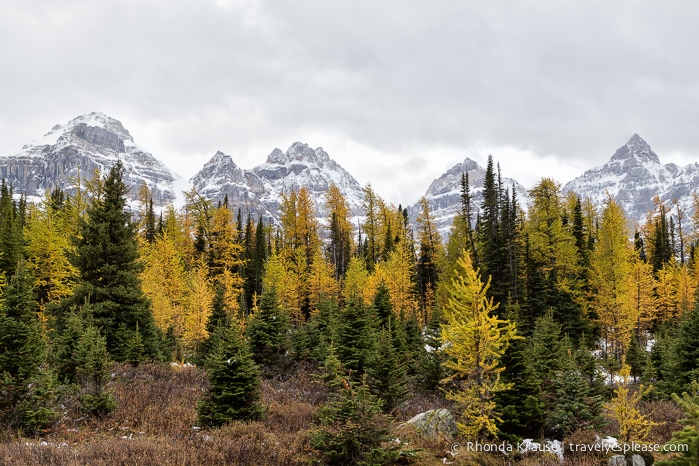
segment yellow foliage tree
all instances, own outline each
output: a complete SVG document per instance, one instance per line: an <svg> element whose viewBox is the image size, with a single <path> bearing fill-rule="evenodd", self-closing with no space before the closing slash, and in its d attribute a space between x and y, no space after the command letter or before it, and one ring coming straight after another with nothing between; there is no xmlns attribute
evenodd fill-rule
<svg viewBox="0 0 699 466"><path fill-rule="evenodd" d="M210 271L212 278L223 286L224 292L224 298L227 308L233 311L239 309L239 298L242 292L243 280L236 271L244 264L241 259L242 247L237 241L237 232L229 209L225 206L221 206L212 211L207 230L211 261Z"/></svg>
<svg viewBox="0 0 699 466"><path fill-rule="evenodd" d="M619 425L619 439L622 443L641 442L645 441L650 433L652 428L658 424L650 419L640 411L639 404L642 398L650 391L651 387L646 388L642 383L638 389L632 393L629 388L630 367L624 363L619 373L623 380L617 382L613 397L606 405L607 409Z"/></svg>
<svg viewBox="0 0 699 466"><path fill-rule="evenodd" d="M274 253L267 258L262 281L263 292L269 290L276 289L277 296L280 308L288 312L292 320L297 323L303 321L302 306L302 302L303 296L301 292L301 285L296 278L292 270L292 262L278 254Z"/></svg>
<svg viewBox="0 0 699 466"><path fill-rule="evenodd" d="M345 279L343 283L342 292L342 297L345 303L358 302L368 306L372 303L373 295L368 285L369 277L364 260L354 255L350 260L346 273Z"/></svg>
<svg viewBox="0 0 699 466"><path fill-rule="evenodd" d="M460 430L466 437L481 440L490 437L497 437L499 417L494 399L496 393L507 389L511 386L501 381L500 375L504 368L500 362L511 341L517 338L515 323L500 319L493 313L499 306L486 296L490 284L481 282L479 273L474 270L468 252L464 253L456 262L456 274L449 287L449 300L444 309L445 323L441 327L442 348L449 358L443 365L454 373L441 383L457 382L458 390L450 390L447 395L448 399L455 401L461 412L461 421L457 424Z"/></svg>
<svg viewBox="0 0 699 466"><path fill-rule="evenodd" d="M181 332L183 347L186 352L194 354L198 352L199 346L208 336L206 325L212 310L212 304L214 296L213 285L205 262L201 261L197 266L187 273L187 295L186 308L182 320L182 325Z"/></svg>
<svg viewBox="0 0 699 466"><path fill-rule="evenodd" d="M327 253L330 261L334 266L335 272L335 276L338 280L342 279L349 264L352 252L352 236L353 226L351 222L351 214L350 207L339 188L334 183L330 185L326 194L326 207L328 212L327 223L329 226L329 241Z"/></svg>
<svg viewBox="0 0 699 466"><path fill-rule="evenodd" d="M333 266L323 258L321 252L317 251L310 269L308 280L309 304L312 314L317 311L317 307L324 298L338 302L339 294L339 284L335 277L335 270Z"/></svg>
<svg viewBox="0 0 699 466"><path fill-rule="evenodd" d="M186 273L183 261L174 243L168 234L164 233L151 243L141 241L141 255L144 266L142 277L142 287L144 292L151 300L155 323L165 333L171 328L176 337L181 336L183 315L187 296Z"/></svg>
<svg viewBox="0 0 699 466"><path fill-rule="evenodd" d="M694 308L696 301L697 286L695 277L691 269L688 265L680 265L678 267L676 279L677 281L679 313L682 315Z"/></svg>
<svg viewBox="0 0 699 466"><path fill-rule="evenodd" d="M45 201L41 207L33 209L26 223L24 232L26 261L27 266L33 277L38 299L42 305L55 300L71 295L79 275L78 270L68 261L68 255L73 248L70 238L72 228L67 224L70 219L65 210L56 210Z"/></svg>
<svg viewBox="0 0 699 466"><path fill-rule="evenodd" d="M630 341L631 333L637 322L636 308L631 302L631 272L633 261L633 251L623 211L615 201L609 198L605 204L600 225L597 244L592 256L591 272L592 296L592 303L597 312L605 341L607 350L621 359Z"/></svg>
<svg viewBox="0 0 699 466"><path fill-rule="evenodd" d="M674 320L680 315L681 299L679 287L680 269L673 258L666 266L656 272L657 313L656 317L659 322L665 322Z"/></svg>
<svg viewBox="0 0 699 466"><path fill-rule="evenodd" d="M552 275L559 280L576 276L578 271L578 260L577 251L572 233L563 223L563 200L561 196L559 184L548 178L543 178L529 193L532 203L529 212L529 220L526 224L526 231L528 235L531 260L540 266L543 273L547 275Z"/></svg>
<svg viewBox="0 0 699 466"><path fill-rule="evenodd" d="M280 210L280 220L282 228L282 253L287 258L295 258L295 252L299 249L303 252L306 265L311 266L316 251L320 249L321 243L319 235L319 225L315 213L314 205L307 188L303 187L297 191L283 195Z"/></svg>
<svg viewBox="0 0 699 466"><path fill-rule="evenodd" d="M397 316L416 317L421 322L423 316L419 315L419 308L414 279L415 271L415 266L411 258L406 242L402 240L388 255L387 260L377 264L374 273L370 277L367 288L371 291L371 301L382 282L389 291L391 303Z"/></svg>
<svg viewBox="0 0 699 466"><path fill-rule="evenodd" d="M646 340L645 337L652 326L656 314L657 304L654 291L655 285L655 281L653 274L652 265L636 257L633 262L631 272L627 278L630 281L626 287L629 293L628 305L630 306L629 320L636 321L635 330L637 335L640 339L640 343L644 344Z"/></svg>

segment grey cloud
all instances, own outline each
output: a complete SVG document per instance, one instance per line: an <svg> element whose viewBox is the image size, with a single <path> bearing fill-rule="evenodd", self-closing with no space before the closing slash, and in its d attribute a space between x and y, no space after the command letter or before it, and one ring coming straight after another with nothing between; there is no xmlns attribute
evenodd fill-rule
<svg viewBox="0 0 699 466"><path fill-rule="evenodd" d="M310 136L320 139L304 141L322 147L346 166L362 154L341 152L328 144L363 146L373 154L385 154L381 165L404 166L391 175L413 179L405 157L437 147L464 154L454 161L437 152L429 155L427 167L454 165L478 147L513 147L561 160L586 161L590 166L602 163L635 131L642 135L662 157L664 152L699 153L699 136L694 127L699 113L699 61L695 59L695 44L699 42L699 10L689 1L560 1L451 2L389 1L320 2L308 0L157 0L45 1L9 0L0 4L0 54L3 58L3 73L0 77L0 154L8 154L49 128L80 113L98 109L122 120L138 139L139 129L159 128L141 138L156 155L174 153L199 160L219 149L239 155L244 164L260 163L271 149ZM366 169L364 176L378 188L395 189L381 171ZM425 189L430 179L423 186L404 188L400 197Z"/></svg>

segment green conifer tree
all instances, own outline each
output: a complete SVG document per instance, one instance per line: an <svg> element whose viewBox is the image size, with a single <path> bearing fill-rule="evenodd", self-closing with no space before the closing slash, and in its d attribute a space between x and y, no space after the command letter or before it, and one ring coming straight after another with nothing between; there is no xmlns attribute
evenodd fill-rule
<svg viewBox="0 0 699 466"><path fill-rule="evenodd" d="M18 261L22 253L22 236L24 221L22 213L18 207L17 203L13 200L11 187L8 187L3 180L0 186L0 274L4 274L5 277L9 277L13 274Z"/></svg>
<svg viewBox="0 0 699 466"><path fill-rule="evenodd" d="M578 369L574 354L565 354L562 367L555 384L551 405L546 420L546 432L558 438L568 435L577 429L592 429L601 427L604 422L602 414L603 408L603 398L589 383L584 373Z"/></svg>
<svg viewBox="0 0 699 466"><path fill-rule="evenodd" d="M369 384L374 394L380 398L385 412L389 412L395 408L408 397L408 390L407 362L405 356L396 350L393 339L393 334L390 324L379 331L376 351L367 370Z"/></svg>
<svg viewBox="0 0 699 466"><path fill-rule="evenodd" d="M45 345L37 312L39 310L35 298L32 277L22 262L20 262L15 273L11 278L7 287L4 291L4 299L0 312L0 374L7 373L20 386L37 372L45 357Z"/></svg>
<svg viewBox="0 0 699 466"><path fill-rule="evenodd" d="M386 447L382 445L390 440L391 417L381 412L381 401L371 394L365 376L361 383L352 383L343 378L341 388L321 410L320 419L321 426L310 434L311 446L323 455L324 463L330 465L354 465L358 464L369 465L394 464L401 454L397 445Z"/></svg>
<svg viewBox="0 0 699 466"><path fill-rule="evenodd" d="M253 359L250 351L236 324L225 327L219 327L216 331L217 335L214 341L214 345L206 361L206 371L210 386L197 405L198 418L200 423L205 426L220 426L234 420L249 420L258 419L265 411L260 401L261 397L260 388L261 379L259 370Z"/></svg>
<svg viewBox="0 0 699 466"><path fill-rule="evenodd" d="M81 388L80 393L80 400L86 413L100 417L109 413L117 406L111 391L105 391L109 370L109 361L106 344L106 340L95 326L89 325L84 330L77 342L75 350L76 376Z"/></svg>
<svg viewBox="0 0 699 466"><path fill-rule="evenodd" d="M287 349L287 336L290 326L288 314L279 308L276 290L274 287L262 293L258 311L252 316L246 329L253 357L256 363L267 366L276 366Z"/></svg>
<svg viewBox="0 0 699 466"><path fill-rule="evenodd" d="M674 352L676 363L674 374L676 385L680 389L677 392L690 390L692 381L699 380L699 303L693 309L684 316L679 327L674 346Z"/></svg>
<svg viewBox="0 0 699 466"><path fill-rule="evenodd" d="M375 351L375 337L376 331L375 322L365 306L358 302L351 302L340 312L340 320L338 344L338 356L346 368L352 371L353 376L359 378L365 371Z"/></svg>
<svg viewBox="0 0 699 466"><path fill-rule="evenodd" d="M337 356L337 343L339 340L339 308L336 300L323 297L319 302L317 306L317 312L310 318L308 322L299 329L294 332L293 337L294 354L297 359L303 359L307 357L319 362L323 362L329 354L330 346L333 346L333 350Z"/></svg>
<svg viewBox="0 0 699 466"><path fill-rule="evenodd" d="M56 417L55 412L50 406L55 394L54 390L56 385L55 377L45 365L46 346L37 312L38 308L33 289L33 280L23 262L19 262L16 269L5 291L4 301L0 310L0 414L5 424L32 434L50 425Z"/></svg>
<svg viewBox="0 0 699 466"><path fill-rule="evenodd" d="M139 275L143 267L138 258L135 226L125 208L127 188L123 180L123 164L119 161L112 168L103 183L102 195L92 199L87 211L86 219L81 219L76 244L76 253L71 259L79 271L81 280L71 302L76 306L88 305L95 323L106 338L108 351L120 354L113 354L114 360L126 360L126 353L115 349L124 347L124 340L129 340L132 347L141 339L145 358L160 359L160 336L150 309L150 303L142 291Z"/></svg>
<svg viewBox="0 0 699 466"><path fill-rule="evenodd" d="M684 427L681 431L673 433L673 438L669 443L673 445L680 445L688 447L685 451L671 460L655 463L659 466L695 466L699 464L699 384L694 380L691 385L691 396L688 392L683 392L681 397L674 392L672 398L682 409L685 413L686 417L679 421Z"/></svg>

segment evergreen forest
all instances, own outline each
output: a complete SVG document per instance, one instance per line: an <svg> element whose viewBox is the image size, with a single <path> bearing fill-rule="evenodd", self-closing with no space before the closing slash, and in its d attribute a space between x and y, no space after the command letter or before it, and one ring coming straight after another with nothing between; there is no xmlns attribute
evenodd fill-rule
<svg viewBox="0 0 699 466"><path fill-rule="evenodd" d="M461 205L447 237L441 237L426 199L413 227L406 209L386 202L367 184L360 218L354 217L338 186L330 185L324 200L325 218L318 218L310 193L303 188L282 196L279 222L273 225L230 206L227 198L216 204L191 191L184 208L155 211L150 191L142 185L137 210L129 203L120 161L108 172L74 181L75 190L48 192L39 204L29 204L3 182L0 191L0 461L9 464L371 464L542 464L552 458L465 450L467 442L519 444L525 439L591 444L611 435L622 444L688 445L683 453L653 452L657 464L697 464L699 452L699 194L691 213L657 199L644 224L632 225L612 198L597 207L545 177L528 192L529 206L521 206L515 188L502 184L498 166L489 158L480 206L473 203L467 172L461 176ZM431 436L405 422L420 412L447 407L455 418L455 430ZM566 450L564 464L600 464L609 451L582 458Z"/></svg>

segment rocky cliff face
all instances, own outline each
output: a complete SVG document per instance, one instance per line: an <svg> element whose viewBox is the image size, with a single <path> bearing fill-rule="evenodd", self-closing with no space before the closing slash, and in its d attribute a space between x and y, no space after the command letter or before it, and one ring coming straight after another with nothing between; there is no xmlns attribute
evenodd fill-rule
<svg viewBox="0 0 699 466"><path fill-rule="evenodd" d="M270 221L277 217L275 213L271 212L262 199L265 194L265 186L263 181L254 173L239 168L234 162L231 156L218 151L190 181L194 190L202 196L215 202L223 201L227 196L230 207L236 210L240 208L242 212L250 213L252 219L262 216L265 221Z"/></svg>
<svg viewBox="0 0 699 466"><path fill-rule="evenodd" d="M92 113L75 118L64 125L57 125L42 138L24 146L21 152L12 156L0 158L0 177L13 186L14 193L30 196L42 196L47 191L57 186L71 193L78 177L91 178L96 169L105 174L118 159L123 162L125 169L125 183L131 188L130 197L136 199L141 185L145 183L152 191L154 204L162 206L174 201L177 195L174 186L180 178L149 153L137 146L129 133L120 122L101 113Z"/></svg>
<svg viewBox="0 0 699 466"><path fill-rule="evenodd" d="M129 133L120 122L101 113L89 113L75 118L64 125L57 125L43 137L25 146L18 154L0 158L0 177L13 186L14 193L38 197L57 186L70 192L78 176L89 179L96 169L106 173L117 160L124 162L125 180L131 189L130 195L135 208L140 186L145 183L153 193L154 204L162 206L182 200L181 191L193 188L200 194L216 202L227 196L231 207L255 218L262 216L267 222L278 220L282 194L304 187L310 191L319 219L326 219L325 194L331 183L337 185L345 196L354 215L362 216L362 186L322 149L296 142L286 152L275 148L267 157L265 163L248 170L238 167L230 156L218 151L188 183L135 143ZM662 164L659 157L640 136L634 134L629 141L618 149L606 164L592 169L564 185L563 192L572 191L591 200L600 207L609 195L620 204L633 222L643 223L647 212L654 208L653 199L656 195L668 205L675 202L688 213L693 210L692 194L699 189L699 163L681 167L674 164ZM472 160L465 159L432 182L425 194L440 231L446 239L453 219L460 208L460 188L461 174L468 171L474 214L480 208L485 170ZM515 188L521 207L527 208L527 190L514 179L502 179L502 187L511 191ZM410 217L414 225L419 209L418 204L408 207Z"/></svg>
<svg viewBox="0 0 699 466"><path fill-rule="evenodd" d="M222 201L227 195L230 207L237 210L239 207L244 215L250 214L254 218L261 215L266 221L278 220L280 204L283 194L305 187L310 193L315 205L318 218L325 218L327 214L324 197L331 183L337 185L345 196L353 212L359 214L363 190L357 181L321 148L313 149L306 144L296 142L285 152L275 148L267 157L266 162L248 171L238 167L229 156L218 151L190 181L197 192L216 202Z"/></svg>
<svg viewBox="0 0 699 466"><path fill-rule="evenodd" d="M649 144L635 133L626 144L618 149L607 163L589 170L582 175L567 183L563 188L564 192L572 191L584 198L590 198L595 205L602 206L609 195L622 207L632 222L643 223L648 212L654 209L653 199L656 195L664 202L669 204L675 201L688 213L692 208L692 192L699 189L699 165L693 164L683 167L672 164L662 164L657 154L653 152Z"/></svg>

